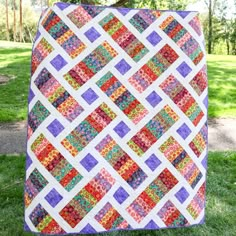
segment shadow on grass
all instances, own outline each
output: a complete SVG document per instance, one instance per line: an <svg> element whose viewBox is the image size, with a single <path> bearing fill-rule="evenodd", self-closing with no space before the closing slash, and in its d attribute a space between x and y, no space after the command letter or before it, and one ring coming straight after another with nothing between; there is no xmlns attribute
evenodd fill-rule
<svg viewBox="0 0 236 236"><path fill-rule="evenodd" d="M0 103L0 122L7 122L14 121L25 120L27 116L27 111L28 91L30 80L30 61L31 49L11 48L10 49L0 48L0 62L1 74L10 76L14 76L15 78L11 80L7 83L3 85L0 85L0 92L1 96Z"/></svg>
<svg viewBox="0 0 236 236"><path fill-rule="evenodd" d="M116 231L111 233L93 234L91 235L104 236L155 236L185 236L189 235L193 236L206 235L213 236L217 235L224 236L228 236L235 235L236 229L235 221L236 215L236 152L211 152L209 155L207 181L207 197L206 220L206 224L187 228L157 230L125 231ZM25 171L24 169L25 157L23 156L18 157L0 156L0 184L1 188L0 195L0 206L1 210L0 221L0 235L8 236L21 236L34 235L34 234L23 232L23 184Z"/></svg>

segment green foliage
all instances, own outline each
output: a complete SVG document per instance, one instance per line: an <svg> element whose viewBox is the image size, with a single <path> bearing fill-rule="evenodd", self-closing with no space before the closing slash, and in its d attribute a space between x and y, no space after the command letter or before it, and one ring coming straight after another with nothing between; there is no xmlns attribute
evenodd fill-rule
<svg viewBox="0 0 236 236"><path fill-rule="evenodd" d="M213 45L213 53L217 55L222 55L227 54L227 46L225 40L223 38L219 38Z"/></svg>
<svg viewBox="0 0 236 236"><path fill-rule="evenodd" d="M212 29L212 50L214 54L226 54L226 46L225 41L223 38L223 33L224 35L222 24L221 22L217 17L213 16L212 19L213 28ZM200 15L200 19L202 23L203 28L203 32L205 37L206 48L208 48L208 40L209 30L209 26L208 24L209 18L208 14L205 13Z"/></svg>
<svg viewBox="0 0 236 236"><path fill-rule="evenodd" d="M212 36L211 41L209 37L210 33L209 25L208 23L211 16L207 13L201 14L200 18L203 26L204 35L206 40L206 48L208 48L208 43L212 42L211 43L212 47L212 54L227 54L236 55L236 13L229 15L229 13L233 10L230 8L234 7L235 11L236 11L236 0L235 0L233 5L228 4L228 2L223 0L204 0L209 10L210 7L209 2L212 2L211 12L212 24Z"/></svg>
<svg viewBox="0 0 236 236"><path fill-rule="evenodd" d="M168 10L166 9L175 10L185 10L186 6L193 1L177 0L178 1L172 0L163 0L159 1L151 0L145 0L143 1L139 1L138 9L139 8L148 8L153 9Z"/></svg>

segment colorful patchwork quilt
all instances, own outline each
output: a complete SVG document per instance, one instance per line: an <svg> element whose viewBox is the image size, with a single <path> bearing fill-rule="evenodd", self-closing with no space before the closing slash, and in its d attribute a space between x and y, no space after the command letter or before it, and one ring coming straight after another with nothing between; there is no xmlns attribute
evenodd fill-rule
<svg viewBox="0 0 236 236"><path fill-rule="evenodd" d="M25 215L24 230L44 234L88 234L121 230L155 229L192 226L204 223L205 218L207 153L207 109L208 105L206 55L204 44L204 38L197 11L179 11L119 8L99 6L70 4L59 2L48 8L41 14L32 50L31 65L31 77L28 95L28 109L25 188L24 193Z"/></svg>

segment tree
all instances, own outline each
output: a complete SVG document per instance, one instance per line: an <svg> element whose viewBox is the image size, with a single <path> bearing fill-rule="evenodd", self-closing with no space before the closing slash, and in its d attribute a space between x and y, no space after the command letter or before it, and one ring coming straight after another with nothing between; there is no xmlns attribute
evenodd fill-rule
<svg viewBox="0 0 236 236"><path fill-rule="evenodd" d="M8 9L8 0L5 1L6 15L6 37L9 42L10 37L9 39L9 24Z"/></svg>
<svg viewBox="0 0 236 236"><path fill-rule="evenodd" d="M234 14L231 20L231 24L230 37L231 49L231 53L234 55L236 55L236 13L235 11ZM236 12L236 1L236 0L234 0L234 8Z"/></svg>
<svg viewBox="0 0 236 236"><path fill-rule="evenodd" d="M13 29L14 41L16 41L16 0L13 0L13 17L14 15L13 22Z"/></svg>
<svg viewBox="0 0 236 236"><path fill-rule="evenodd" d="M22 23L23 25L22 18L22 0L20 0L20 42L24 41L23 40L23 31L22 28L23 30L23 26Z"/></svg>
<svg viewBox="0 0 236 236"><path fill-rule="evenodd" d="M212 23L213 15L213 11L214 13L213 8L214 4L213 1L218 1L216 0L205 0L205 3L208 9L208 38L207 36L208 42L208 54L211 54L212 52L212 43L213 27Z"/></svg>

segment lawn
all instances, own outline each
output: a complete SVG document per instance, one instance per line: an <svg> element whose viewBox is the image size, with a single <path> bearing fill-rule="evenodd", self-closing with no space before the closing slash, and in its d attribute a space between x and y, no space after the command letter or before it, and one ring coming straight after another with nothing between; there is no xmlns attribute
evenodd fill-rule
<svg viewBox="0 0 236 236"><path fill-rule="evenodd" d="M208 69L209 93L209 117L236 117L236 56L220 55L207 55Z"/></svg>
<svg viewBox="0 0 236 236"><path fill-rule="evenodd" d="M0 41L0 75L6 75L12 78L8 83L4 85L0 85L0 122L7 122L14 121L25 120L27 116L27 105L28 91L30 79L30 66L31 48L31 44L9 43L4 42Z"/></svg>
<svg viewBox="0 0 236 236"><path fill-rule="evenodd" d="M117 231L109 234L97 234L97 236L140 236L145 234L149 236L183 236L187 235L196 236L219 236L228 236L235 235L236 229L235 218L236 220L236 152L210 152L208 161L207 192L206 224L182 229L170 229L150 231L151 230L139 231L131 231L121 232ZM32 234L23 232L23 186L25 170L24 171L25 161L25 156L13 157L4 155L0 157L0 207L1 211L0 218L0 236L11 236L34 235Z"/></svg>
<svg viewBox="0 0 236 236"><path fill-rule="evenodd" d="M0 74L16 77L5 85L0 85L0 122L14 121L25 120L27 115L27 101L30 78L30 70L31 44L23 44L0 41ZM236 56L218 55L208 55L207 59L208 61L209 89L209 117L236 117Z"/></svg>

